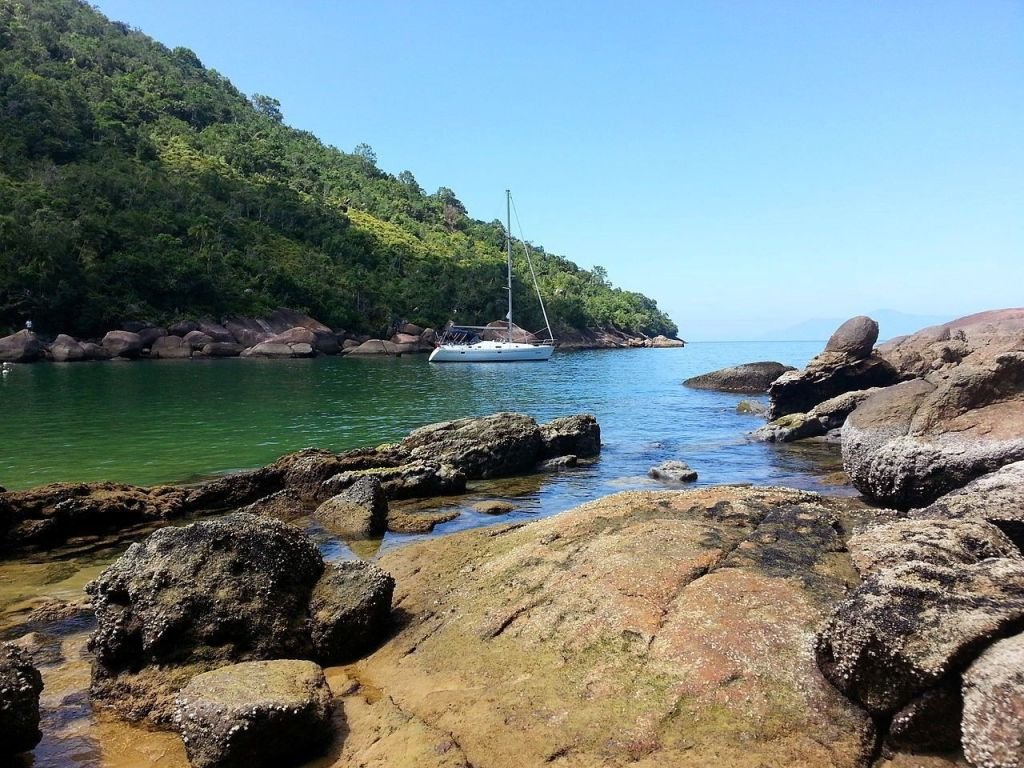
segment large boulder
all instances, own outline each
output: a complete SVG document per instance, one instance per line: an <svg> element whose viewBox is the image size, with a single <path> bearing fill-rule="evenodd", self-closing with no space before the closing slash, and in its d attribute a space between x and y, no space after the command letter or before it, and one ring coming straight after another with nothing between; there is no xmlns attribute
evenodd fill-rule
<svg viewBox="0 0 1024 768"><path fill-rule="evenodd" d="M236 316L224 320L224 326L232 335L237 343L245 347L251 347L270 339L275 333L266 321L248 317L240 317Z"/></svg>
<svg viewBox="0 0 1024 768"><path fill-rule="evenodd" d="M998 768L1016 768L1024 764L1024 635L1019 634L994 644L972 664L963 676L963 753L971 765Z"/></svg>
<svg viewBox="0 0 1024 768"><path fill-rule="evenodd" d="M182 736L189 761L194 768L270 768L301 764L323 752L332 739L332 695L321 668L313 662L300 660L246 661L194 676L176 698L174 720Z"/></svg>
<svg viewBox="0 0 1024 768"><path fill-rule="evenodd" d="M200 350L211 343L215 343L213 337L202 331L197 329L187 332L183 337L185 341L189 343L193 350ZM234 343L220 341L216 343Z"/></svg>
<svg viewBox="0 0 1024 768"><path fill-rule="evenodd" d="M541 457L543 444L540 426L530 417L523 414L504 412L481 418L468 418L429 425L415 430L399 443L399 447L412 458L442 462L456 468L470 479L488 478L515 474L529 471Z"/></svg>
<svg viewBox="0 0 1024 768"><path fill-rule="evenodd" d="M308 623L308 599L325 566L317 547L299 529L276 520L238 513L213 520L161 529L141 543L137 543L88 586L98 625L89 645L94 654L92 692L94 698L107 701L131 717L148 716L158 722L168 717L169 698L180 679L156 680L156 691L150 684L157 670L175 666L193 672L235 662L255 659L309 657L313 652Z"/></svg>
<svg viewBox="0 0 1024 768"><path fill-rule="evenodd" d="M449 464L426 460L411 460L397 465L364 470L355 470L338 472L323 482L315 495L316 499L334 496L370 473L380 482L387 499L419 498L460 493L466 489L467 477L465 473Z"/></svg>
<svg viewBox="0 0 1024 768"><path fill-rule="evenodd" d="M752 439L764 442L790 442L815 437L823 436L842 427L846 419L863 401L881 389L872 388L867 390L860 390L845 393L820 403L807 413L795 413L782 416L755 430L750 435Z"/></svg>
<svg viewBox="0 0 1024 768"><path fill-rule="evenodd" d="M87 360L86 352L80 343L71 336L64 334L59 334L50 346L49 350L51 359L55 362L77 362Z"/></svg>
<svg viewBox="0 0 1024 768"><path fill-rule="evenodd" d="M329 531L342 538L364 539L382 535L385 531L387 522L388 504L386 495L380 480L376 475L364 474L356 478L353 483L336 495L323 502L313 514Z"/></svg>
<svg viewBox="0 0 1024 768"><path fill-rule="evenodd" d="M850 359L857 360L869 357L879 334L879 327L876 321L866 316L856 316L846 321L835 331L826 344L824 352L843 355Z"/></svg>
<svg viewBox="0 0 1024 768"><path fill-rule="evenodd" d="M0 362L25 363L34 362L43 358L45 354L45 348L32 331L26 329L9 336L0 338Z"/></svg>
<svg viewBox="0 0 1024 768"><path fill-rule="evenodd" d="M192 356L192 347L190 343L186 341L181 337L170 335L165 335L155 339L152 344L150 350L150 357L160 359L186 359Z"/></svg>
<svg viewBox="0 0 1024 768"><path fill-rule="evenodd" d="M684 385L693 388L748 394L759 394L766 393L771 383L784 373L796 369L778 362L765 361L728 367L686 379Z"/></svg>
<svg viewBox="0 0 1024 768"><path fill-rule="evenodd" d="M160 327L146 325L135 331L139 336L143 349L150 349L157 340L168 335L167 329Z"/></svg>
<svg viewBox="0 0 1024 768"><path fill-rule="evenodd" d="M0 760L6 764L6 758L31 749L40 741L42 735L39 729L40 716L39 699L43 686L41 675L31 662L27 654L19 648L7 643L0 643L0 736Z"/></svg>
<svg viewBox="0 0 1024 768"><path fill-rule="evenodd" d="M269 340L241 352L241 358L295 358L312 357L316 354L312 345L305 342L288 343Z"/></svg>
<svg viewBox="0 0 1024 768"><path fill-rule="evenodd" d="M395 583L392 577L375 565L359 561L329 563L311 595L309 610L312 640L316 657L324 664L347 663L373 648L387 636L391 622L391 606Z"/></svg>
<svg viewBox="0 0 1024 768"><path fill-rule="evenodd" d="M221 324L209 319L204 319L197 322L197 329L208 337L213 341L222 342L235 342L235 339L231 332Z"/></svg>
<svg viewBox="0 0 1024 768"><path fill-rule="evenodd" d="M370 339L354 347L348 347L347 356L396 356L401 354L401 350L396 347L392 342L378 339Z"/></svg>
<svg viewBox="0 0 1024 768"><path fill-rule="evenodd" d="M201 348L201 352L204 356L214 358L219 358L238 357L245 349L242 344L225 342L213 342L205 344Z"/></svg>
<svg viewBox="0 0 1024 768"><path fill-rule="evenodd" d="M122 330L115 330L107 333L102 340L101 345L111 356L132 359L138 358L142 351L142 341L138 333Z"/></svg>
<svg viewBox="0 0 1024 768"><path fill-rule="evenodd" d="M342 749L346 765L373 764L381 738L404 754L434 754L415 765L484 765L494 768L542 765L745 766L771 765L864 768L874 746L872 721L820 677L810 650L814 629L847 588L850 578L835 515L856 503L776 488L712 488L703 491L624 492L527 525L499 525L412 544L383 554L380 565L397 577L395 600L406 616L396 635L370 655L345 669L354 680L372 681L372 692L349 684L340 698L349 726ZM456 755L452 762L441 762L437 733L446 734L444 756ZM377 701L401 711L400 720L389 710L372 716Z"/></svg>
<svg viewBox="0 0 1024 768"><path fill-rule="evenodd" d="M569 455L586 458L596 456L600 453L601 443L600 427L595 417L589 414L578 414L571 416L557 418L540 426L541 450L540 460L547 460Z"/></svg>
<svg viewBox="0 0 1024 768"><path fill-rule="evenodd" d="M948 371L941 371L882 390L863 402L848 418L842 432L844 466L854 485L863 493L886 504L904 508L927 505L940 496L1006 464L1024 459L1024 351L1004 353L987 362L981 355Z"/></svg>

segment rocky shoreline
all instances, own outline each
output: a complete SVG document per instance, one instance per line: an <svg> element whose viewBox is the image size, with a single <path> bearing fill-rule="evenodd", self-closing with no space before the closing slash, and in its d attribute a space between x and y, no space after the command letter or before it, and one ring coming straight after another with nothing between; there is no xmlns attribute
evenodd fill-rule
<svg viewBox="0 0 1024 768"><path fill-rule="evenodd" d="M241 357L264 358L306 358L321 355L388 356L428 353L434 349L438 336L436 330L407 323L397 326L387 340L333 329L301 312L280 308L263 318L229 317L220 322L208 319L182 321L165 328L138 322L126 323L124 327L109 331L101 340L81 341L62 333L47 342L29 328L0 339L0 363L69 362L152 359L171 360ZM583 329L566 335L557 343L560 349L589 349L655 347L682 347L684 342L662 336L649 337L610 329ZM538 340L533 334L522 331L523 340ZM505 325L496 322L491 324L499 334Z"/></svg>
<svg viewBox="0 0 1024 768"><path fill-rule="evenodd" d="M755 440L840 440L847 474L863 497L830 497L792 489L743 486L619 493L533 523L502 524L409 544L368 563L328 563L289 518L308 514L339 536L357 538L430 522L401 509L402 498L459 492L468 479L525 473L598 454L601 430L591 416L577 415L540 425L519 414L502 414L423 427L396 444L345 452L303 451L256 471L192 487L58 486L0 495L0 527L8 553L28 551L140 524L195 519L185 527L162 527L93 579L88 606L48 607L50 613L84 611L91 619L89 701L180 735L178 765L294 765L328 749L325 765L399 767L627 766L1006 767L1024 765L1024 308L973 316L876 348L877 325L862 316L847 322L802 372L752 365L752 384L736 369L718 378L729 391L767 391L771 421ZM24 638L0 660L0 691L33 691L31 664L44 665L46 642ZM17 721L32 729L31 694ZM281 742L309 748L274 752ZM47 626L40 616L25 631Z"/></svg>

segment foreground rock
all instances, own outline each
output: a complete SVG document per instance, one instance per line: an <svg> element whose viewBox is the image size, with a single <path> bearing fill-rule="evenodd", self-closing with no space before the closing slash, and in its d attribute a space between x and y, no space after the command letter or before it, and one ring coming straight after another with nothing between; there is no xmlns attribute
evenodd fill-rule
<svg viewBox="0 0 1024 768"><path fill-rule="evenodd" d="M314 514L330 531L343 538L368 538L384 534L387 524L388 504L384 489L378 477L373 475L365 475L357 479L342 492L326 501L317 508Z"/></svg>
<svg viewBox="0 0 1024 768"><path fill-rule="evenodd" d="M22 650L10 644L0 642L0 760L31 749L41 740L39 700L43 687L41 675Z"/></svg>
<svg viewBox="0 0 1024 768"><path fill-rule="evenodd" d="M850 415L843 429L843 464L854 485L862 492L886 504L904 508L927 505L940 496L1006 464L1024 460L1024 338L1021 351L1002 353L991 359L980 353L950 370L938 372L891 387L868 398Z"/></svg>
<svg viewBox="0 0 1024 768"><path fill-rule="evenodd" d="M94 699L109 704L125 716L166 726L171 716L173 695L194 675L239 661L287 658L314 658L333 664L378 641L387 627L393 581L373 566L326 568L317 547L296 527L238 512L215 520L159 530L142 543L136 544L88 586L98 626L89 643L94 655L91 692Z"/></svg>
<svg viewBox="0 0 1024 768"><path fill-rule="evenodd" d="M776 362L756 362L729 367L686 379L684 385L693 388L748 394L762 394L767 392L770 385L784 373L795 370L795 368Z"/></svg>
<svg viewBox="0 0 1024 768"><path fill-rule="evenodd" d="M250 661L224 667L195 676L181 692L176 701L175 721L181 733L190 763L197 768L254 768L295 765L302 763L324 751L332 738L332 698L321 668L308 660Z"/></svg>
<svg viewBox="0 0 1024 768"><path fill-rule="evenodd" d="M899 377L894 367L871 349L879 333L877 323L869 318L858 316L847 321L833 334L822 353L812 359L803 371L790 371L777 378L768 389L771 402L769 418L773 420L794 413L806 413L822 402L848 392L888 386L897 382Z"/></svg>
<svg viewBox="0 0 1024 768"><path fill-rule="evenodd" d="M836 514L851 512L854 504L781 489L719 488L698 491L619 494L536 523L486 528L416 544L383 555L380 565L397 576L396 600L408 618L396 636L370 656L346 668L350 681L341 701L349 729L341 749L341 764L445 766L602 765L865 766L872 746L872 722L819 676L810 651L814 629L855 577L843 555ZM390 755L381 751L380 738L393 749Z"/></svg>

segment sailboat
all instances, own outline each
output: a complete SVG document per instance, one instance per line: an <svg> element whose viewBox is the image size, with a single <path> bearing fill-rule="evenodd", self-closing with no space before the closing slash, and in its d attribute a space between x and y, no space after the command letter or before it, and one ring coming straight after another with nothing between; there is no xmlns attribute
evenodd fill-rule
<svg viewBox="0 0 1024 768"><path fill-rule="evenodd" d="M429 356L429 362L502 362L547 361L554 351L554 340L528 251L526 253L534 285L544 318L549 339L538 342L521 341L526 334L513 323L512 282L511 193L506 189L507 226L506 231L508 312L506 316L507 332L504 326L465 326L449 324L444 331L436 347Z"/></svg>

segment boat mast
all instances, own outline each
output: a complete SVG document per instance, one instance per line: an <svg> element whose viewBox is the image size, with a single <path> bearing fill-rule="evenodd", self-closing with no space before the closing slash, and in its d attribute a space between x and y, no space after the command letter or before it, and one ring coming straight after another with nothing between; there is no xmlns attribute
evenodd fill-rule
<svg viewBox="0 0 1024 768"><path fill-rule="evenodd" d="M506 189L506 206L507 220L506 229L507 263L508 313L507 315L508 325L509 343L513 342L512 298L512 251L510 190Z"/></svg>

